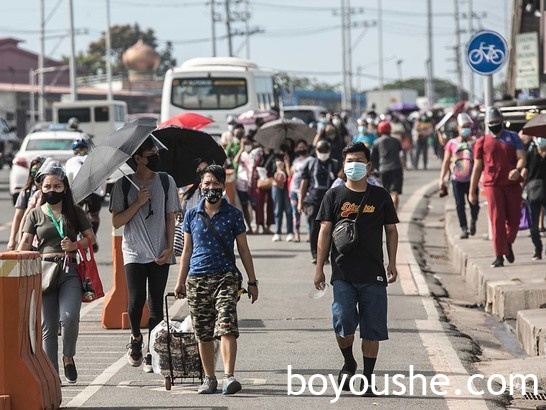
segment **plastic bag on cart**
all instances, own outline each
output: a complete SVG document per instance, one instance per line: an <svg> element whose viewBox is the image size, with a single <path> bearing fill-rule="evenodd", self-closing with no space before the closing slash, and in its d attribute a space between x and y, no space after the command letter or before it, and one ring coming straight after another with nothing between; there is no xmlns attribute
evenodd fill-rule
<svg viewBox="0 0 546 410"><path fill-rule="evenodd" d="M155 373L160 374L169 372L169 364L167 342L168 333L167 332L167 323L164 319L153 329L150 335L150 344L149 348L152 358L152 368ZM193 333L193 328L190 316L188 314L183 321L169 320L171 336L171 353L173 357L173 364L177 359L177 352L181 351L180 342L181 344L181 339L173 335L173 333Z"/></svg>

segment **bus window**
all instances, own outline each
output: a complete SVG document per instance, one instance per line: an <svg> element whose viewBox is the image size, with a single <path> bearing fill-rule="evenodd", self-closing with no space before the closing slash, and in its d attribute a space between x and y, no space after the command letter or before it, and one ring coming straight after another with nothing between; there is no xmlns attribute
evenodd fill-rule
<svg viewBox="0 0 546 410"><path fill-rule="evenodd" d="M206 109L210 110L233 109L245 105L248 101L247 85L245 78L190 78L188 79L176 79L172 81L171 103L175 106L183 109L192 110L201 110Z"/></svg>
<svg viewBox="0 0 546 410"><path fill-rule="evenodd" d="M68 123L68 120L73 117L77 118L80 122L87 123L91 122L90 108L60 108L58 111L58 123Z"/></svg>
<svg viewBox="0 0 546 410"><path fill-rule="evenodd" d="M108 122L109 120L109 109L106 105L101 107L95 107L94 110L95 118L95 122Z"/></svg>

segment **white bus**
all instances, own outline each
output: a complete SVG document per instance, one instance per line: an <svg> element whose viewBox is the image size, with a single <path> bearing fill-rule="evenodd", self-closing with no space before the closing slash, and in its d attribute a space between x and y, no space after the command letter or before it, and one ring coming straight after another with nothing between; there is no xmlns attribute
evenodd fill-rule
<svg viewBox="0 0 546 410"><path fill-rule="evenodd" d="M78 119L80 129L90 135L94 144L98 145L104 142L106 137L127 123L127 105L124 101L110 100L81 100L77 101L66 102L62 101L53 103L53 121L57 123L66 124L70 118L74 117Z"/></svg>
<svg viewBox="0 0 546 410"><path fill-rule="evenodd" d="M161 123L182 112L194 112L210 118L215 121L202 129L217 138L227 129L227 117L231 115L236 116L251 109L270 109L274 106L279 107L279 97L275 80L275 70L260 68L251 61L234 57L209 57L207 58L194 58L186 61L180 67L171 69L165 74L161 105Z"/></svg>

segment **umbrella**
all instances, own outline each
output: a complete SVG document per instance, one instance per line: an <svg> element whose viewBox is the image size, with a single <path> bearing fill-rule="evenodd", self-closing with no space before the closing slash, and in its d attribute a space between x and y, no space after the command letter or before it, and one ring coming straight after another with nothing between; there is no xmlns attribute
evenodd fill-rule
<svg viewBox="0 0 546 410"><path fill-rule="evenodd" d="M206 133L201 131L185 128L171 126L164 128L156 129L152 133L161 143L167 147L167 151L160 151L161 165L159 170L169 173L175 180L178 187L182 187L194 183L196 176L197 160L205 160L208 162L213 162L219 165L223 165L227 157L223 148L215 141L213 137Z"/></svg>
<svg viewBox="0 0 546 410"><path fill-rule="evenodd" d="M275 120L279 118L279 114L275 111L269 110L250 110L243 113L237 117L237 122L244 125L250 125L255 124L256 119L260 118L267 122Z"/></svg>
<svg viewBox="0 0 546 410"><path fill-rule="evenodd" d="M131 157L156 127L155 120L147 120L139 119L119 129L107 137L106 142L94 148L87 157L72 183L71 189L76 203L80 202L93 192L118 168Z"/></svg>
<svg viewBox="0 0 546 410"><path fill-rule="evenodd" d="M302 120L279 119L267 123L261 126L256 133L254 137L257 142L268 148L279 150L286 138L290 139L296 142L301 139L305 140L311 146L315 136L315 131L307 125Z"/></svg>
<svg viewBox="0 0 546 410"><path fill-rule="evenodd" d="M209 118L199 114L190 112L185 112L174 116L159 124L157 128L162 128L171 125L199 130L200 129L215 121Z"/></svg>
<svg viewBox="0 0 546 410"><path fill-rule="evenodd" d="M532 136L542 137L546 137L546 114L537 114L532 118L523 126L522 130L524 134Z"/></svg>

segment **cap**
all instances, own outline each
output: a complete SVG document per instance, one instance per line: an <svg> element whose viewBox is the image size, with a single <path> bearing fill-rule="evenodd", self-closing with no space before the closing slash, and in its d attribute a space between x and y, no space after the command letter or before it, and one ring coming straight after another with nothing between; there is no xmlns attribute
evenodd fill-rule
<svg viewBox="0 0 546 410"><path fill-rule="evenodd" d="M459 127L470 126L472 125L472 121L470 117L467 113L459 113L457 117L457 124Z"/></svg>
<svg viewBox="0 0 546 410"><path fill-rule="evenodd" d="M317 151L323 153L330 152L331 150L331 145L328 141L323 139L323 140L318 141L316 148Z"/></svg>
<svg viewBox="0 0 546 410"><path fill-rule="evenodd" d="M74 150L82 148L89 148L89 145L87 141L83 139L75 139L72 144L72 150Z"/></svg>
<svg viewBox="0 0 546 410"><path fill-rule="evenodd" d="M486 116L486 124L490 124L499 123L503 121L503 116L500 110L496 107L490 107L487 109Z"/></svg>
<svg viewBox="0 0 546 410"><path fill-rule="evenodd" d="M62 180L66 177L66 173L64 165L60 162L52 159L48 157L36 174L36 180L39 181L44 177L48 175L53 175L57 177Z"/></svg>
<svg viewBox="0 0 546 410"><path fill-rule="evenodd" d="M389 122L385 121L381 121L378 125L377 130L380 135L386 134L390 134L391 132L391 126Z"/></svg>

